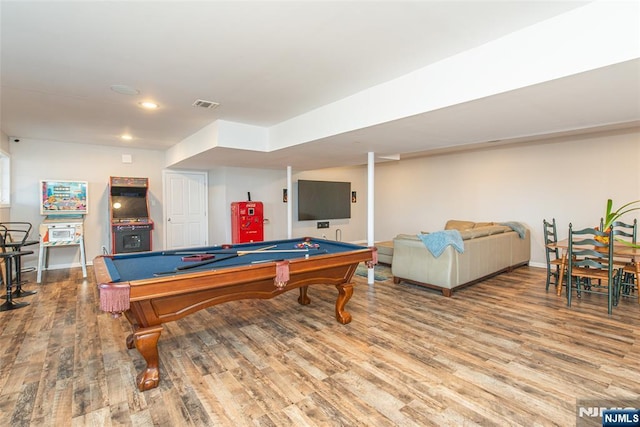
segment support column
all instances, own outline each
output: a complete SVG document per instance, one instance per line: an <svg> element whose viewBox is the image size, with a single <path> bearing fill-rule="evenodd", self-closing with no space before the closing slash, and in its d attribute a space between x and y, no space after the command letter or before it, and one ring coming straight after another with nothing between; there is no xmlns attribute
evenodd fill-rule
<svg viewBox="0 0 640 427"><path fill-rule="evenodd" d="M293 202L292 179L292 167L287 165L287 226L287 238L290 239L292 238L292 210Z"/></svg>
<svg viewBox="0 0 640 427"><path fill-rule="evenodd" d="M367 196L367 244L371 247L375 245L374 232L374 202L375 184L374 180L375 158L375 153L369 151L368 156L368 183L367 187L368 191ZM367 277L369 286L370 285L374 284L375 277L374 276L374 267L368 269L368 273Z"/></svg>

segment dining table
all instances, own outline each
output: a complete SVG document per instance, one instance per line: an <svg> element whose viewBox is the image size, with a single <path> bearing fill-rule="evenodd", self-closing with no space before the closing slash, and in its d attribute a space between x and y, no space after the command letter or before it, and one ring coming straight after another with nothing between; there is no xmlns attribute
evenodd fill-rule
<svg viewBox="0 0 640 427"><path fill-rule="evenodd" d="M614 242L613 247L613 256L618 259L627 260L634 265L636 281L640 278L640 247L634 247L618 242ZM553 249L560 249L562 254L561 259L560 271L562 272L559 276L558 282L556 288L556 292L559 297L561 295L564 276L564 273L567 267L567 260L569 241L568 239L564 239L557 242L548 244L547 247ZM638 302L640 305L640 291L637 292Z"/></svg>

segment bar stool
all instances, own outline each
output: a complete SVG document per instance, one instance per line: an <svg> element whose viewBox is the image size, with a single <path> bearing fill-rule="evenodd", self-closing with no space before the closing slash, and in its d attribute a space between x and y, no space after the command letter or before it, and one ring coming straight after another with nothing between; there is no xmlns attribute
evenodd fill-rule
<svg viewBox="0 0 640 427"><path fill-rule="evenodd" d="M5 248L20 253L23 247L38 244L40 240L28 240L32 229L32 224L28 222L20 222L12 221L10 222L1 222L0 226L5 228L0 231L3 235L4 245ZM24 282L21 277L22 269L21 257L28 254L23 252L21 256L14 256L16 277L15 282L15 289L12 295L14 298L18 298L30 295L36 294L38 291L29 291L21 289Z"/></svg>
<svg viewBox="0 0 640 427"><path fill-rule="evenodd" d="M33 254L33 251L7 251L5 244L7 233L6 227L0 225L0 245L1 249L0 254L0 259L4 268L1 275L6 288L6 301L0 305L0 312L18 309L30 305L26 302L14 302L12 289L13 285L13 269L12 265L14 260L18 263L18 260L25 255Z"/></svg>

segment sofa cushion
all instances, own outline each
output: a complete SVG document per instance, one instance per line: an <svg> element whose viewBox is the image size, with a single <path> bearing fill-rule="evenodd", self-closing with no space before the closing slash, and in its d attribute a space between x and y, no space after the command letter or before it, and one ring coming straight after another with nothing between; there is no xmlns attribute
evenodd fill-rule
<svg viewBox="0 0 640 427"><path fill-rule="evenodd" d="M499 225L496 224L491 226L483 227L484 230L484 228L488 229L489 233L489 235L497 234L507 232L512 230L509 226Z"/></svg>
<svg viewBox="0 0 640 427"><path fill-rule="evenodd" d="M487 236L489 232L478 229L471 229L469 230L465 230L460 232L461 236L463 240L467 240L472 239L478 237Z"/></svg>
<svg viewBox="0 0 640 427"><path fill-rule="evenodd" d="M468 230L461 232L461 235L464 240L472 239L506 232L511 230L511 228L507 226L492 225L490 226L478 227Z"/></svg>
<svg viewBox="0 0 640 427"><path fill-rule="evenodd" d="M384 264L391 265L393 258L393 241L382 241L375 244L377 250L378 258L378 262Z"/></svg>
<svg viewBox="0 0 640 427"><path fill-rule="evenodd" d="M475 222L470 221L454 220L448 220L445 226L445 230L450 230L454 229L459 231L463 231L472 229L474 227L475 223Z"/></svg>
<svg viewBox="0 0 640 427"><path fill-rule="evenodd" d="M393 241L380 241L382 242L377 242L375 245L379 254L392 255L393 253Z"/></svg>
<svg viewBox="0 0 640 427"><path fill-rule="evenodd" d="M411 240L420 241L416 234L399 234L393 239L400 239ZM428 233L424 233L422 234L426 234Z"/></svg>
<svg viewBox="0 0 640 427"><path fill-rule="evenodd" d="M476 228L462 232L461 233L463 240L473 239L475 238L484 237L490 235L490 232L489 227L479 227L481 228Z"/></svg>
<svg viewBox="0 0 640 427"><path fill-rule="evenodd" d="M496 224L493 222L476 222L473 228L477 228L491 226Z"/></svg>

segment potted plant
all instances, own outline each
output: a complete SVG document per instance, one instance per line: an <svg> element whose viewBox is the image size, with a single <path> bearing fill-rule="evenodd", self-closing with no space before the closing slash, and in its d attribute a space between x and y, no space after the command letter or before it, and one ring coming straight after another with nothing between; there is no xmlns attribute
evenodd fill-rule
<svg viewBox="0 0 640 427"><path fill-rule="evenodd" d="M625 204L619 208L615 210L613 208L613 204L612 199L608 199L606 209L606 213L603 219L602 229L607 232L611 227L613 223L617 221L619 218L628 213L636 210L640 210L640 200L636 200ZM622 243L626 244L630 246L634 246L638 247L640 245L633 245L632 243L621 240L618 240Z"/></svg>
<svg viewBox="0 0 640 427"><path fill-rule="evenodd" d="M612 199L608 199L606 213L604 218L603 229L606 230L610 228L612 224L625 214L636 210L640 210L640 205L632 207L634 205L640 203L640 200L636 200L628 203L622 206L618 209L614 211Z"/></svg>

